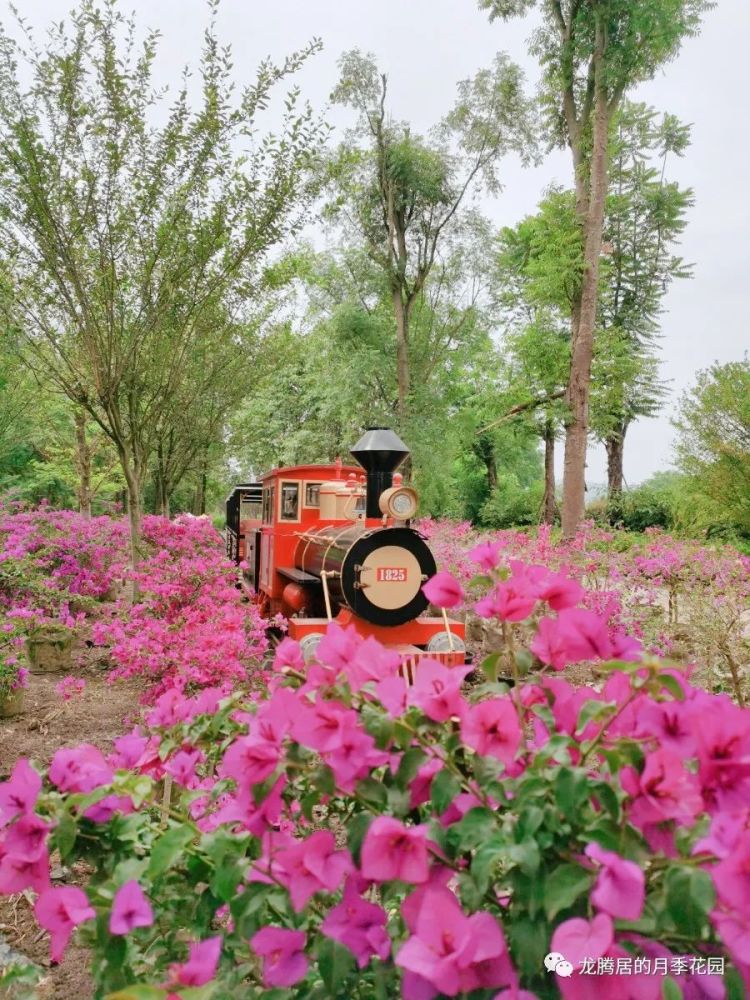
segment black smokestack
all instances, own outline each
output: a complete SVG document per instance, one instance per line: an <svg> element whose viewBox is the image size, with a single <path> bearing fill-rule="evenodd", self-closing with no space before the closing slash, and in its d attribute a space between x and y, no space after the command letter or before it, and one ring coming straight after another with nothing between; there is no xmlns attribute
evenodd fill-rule
<svg viewBox="0 0 750 1000"><path fill-rule="evenodd" d="M393 473L409 454L409 450L394 431L385 427L369 427L350 452L367 473L367 498L366 517L380 517L379 498L383 491L392 486Z"/></svg>

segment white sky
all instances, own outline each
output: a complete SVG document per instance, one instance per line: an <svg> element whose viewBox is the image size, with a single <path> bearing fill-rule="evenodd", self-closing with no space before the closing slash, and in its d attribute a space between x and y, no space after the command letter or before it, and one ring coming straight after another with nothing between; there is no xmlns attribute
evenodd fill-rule
<svg viewBox="0 0 750 1000"><path fill-rule="evenodd" d="M682 246L683 257L694 264L695 278L672 286L663 323L664 375L673 382L673 400L692 382L695 371L712 363L739 359L750 346L747 315L750 310L750 191L746 180L750 153L750 60L747 56L747 39L750 35L750 0L719 0L718 8L708 14L701 37L688 41L676 62L634 95L693 124L693 143L684 161L670 161L669 177L694 188L696 200ZM535 80L537 67L525 52L530 23L490 24L472 0L232 0L223 0L219 21L221 37L233 44L237 80L249 81L259 60L268 54L279 57L318 35L324 41L324 51L312 60L298 78L304 94L317 108L323 108L337 77L336 62L341 52L354 47L373 52L389 78L392 110L397 117L410 120L416 131L427 131L454 103L456 82L489 63L498 49L505 49ZM160 28L163 34L158 61L163 82L176 81L184 63L197 61L207 12L203 0L124 0L123 10L135 10L140 24ZM510 225L534 209L543 191L551 182L571 183L570 157L561 151L550 156L540 168L525 170L509 160L504 167L505 192L484 208L499 225ZM628 436L625 454L625 477L630 485L670 465L673 436L669 403L661 417L634 425ZM71 6L70 0L16 0L25 18L39 28L64 17ZM590 448L588 480L595 484L606 479L603 448ZM348 124L347 114L336 108L334 125ZM10 28L7 7L2 18Z"/></svg>

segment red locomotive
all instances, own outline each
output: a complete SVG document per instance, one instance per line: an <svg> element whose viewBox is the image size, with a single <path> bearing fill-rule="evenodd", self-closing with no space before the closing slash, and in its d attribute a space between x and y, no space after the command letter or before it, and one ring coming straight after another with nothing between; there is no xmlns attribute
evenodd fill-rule
<svg viewBox="0 0 750 1000"><path fill-rule="evenodd" d="M424 614L429 605L421 587L437 571L434 558L422 535L410 525L417 508L417 494L394 473L410 452L393 430L381 427L370 427L350 452L360 466L343 465L340 460L331 465L305 465L276 469L262 477L262 482L237 486L227 501L227 551L230 558L243 565L243 587L268 619L280 613L288 618L288 635L301 643L306 660L310 659L330 620L355 627L357 631L401 652L409 674L420 657L427 654L454 666L465 662L465 629L462 622Z"/></svg>

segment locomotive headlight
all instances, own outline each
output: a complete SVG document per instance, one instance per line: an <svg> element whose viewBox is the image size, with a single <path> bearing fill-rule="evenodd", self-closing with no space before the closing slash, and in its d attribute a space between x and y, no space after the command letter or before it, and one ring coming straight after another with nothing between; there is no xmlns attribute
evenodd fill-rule
<svg viewBox="0 0 750 1000"><path fill-rule="evenodd" d="M415 490L407 486L397 486L384 491L379 498L379 506L382 513L387 516L399 520L409 520L415 516L418 506L418 498Z"/></svg>

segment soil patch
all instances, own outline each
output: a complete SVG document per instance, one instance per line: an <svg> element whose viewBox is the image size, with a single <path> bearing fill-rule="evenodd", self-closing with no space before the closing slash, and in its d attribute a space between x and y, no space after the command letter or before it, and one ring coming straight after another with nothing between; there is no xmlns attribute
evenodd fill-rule
<svg viewBox="0 0 750 1000"><path fill-rule="evenodd" d="M106 752L111 751L113 740L130 728L140 715L139 699L142 687L135 682L108 683L101 651L82 647L78 651L78 663L72 674L86 681L85 691L66 702L54 691L63 674L34 674L30 676L23 715L0 721L0 780L6 779L18 758L25 757L46 766L57 749L88 741ZM25 955L43 969L48 969L37 993L39 1000L92 1000L93 987L89 971L89 955L87 950L70 945L60 966L50 966L48 935L37 927L33 914L33 895L29 892L0 898L0 936L15 950ZM53 864L53 882L58 885L85 884L87 874L83 865L64 870Z"/></svg>

